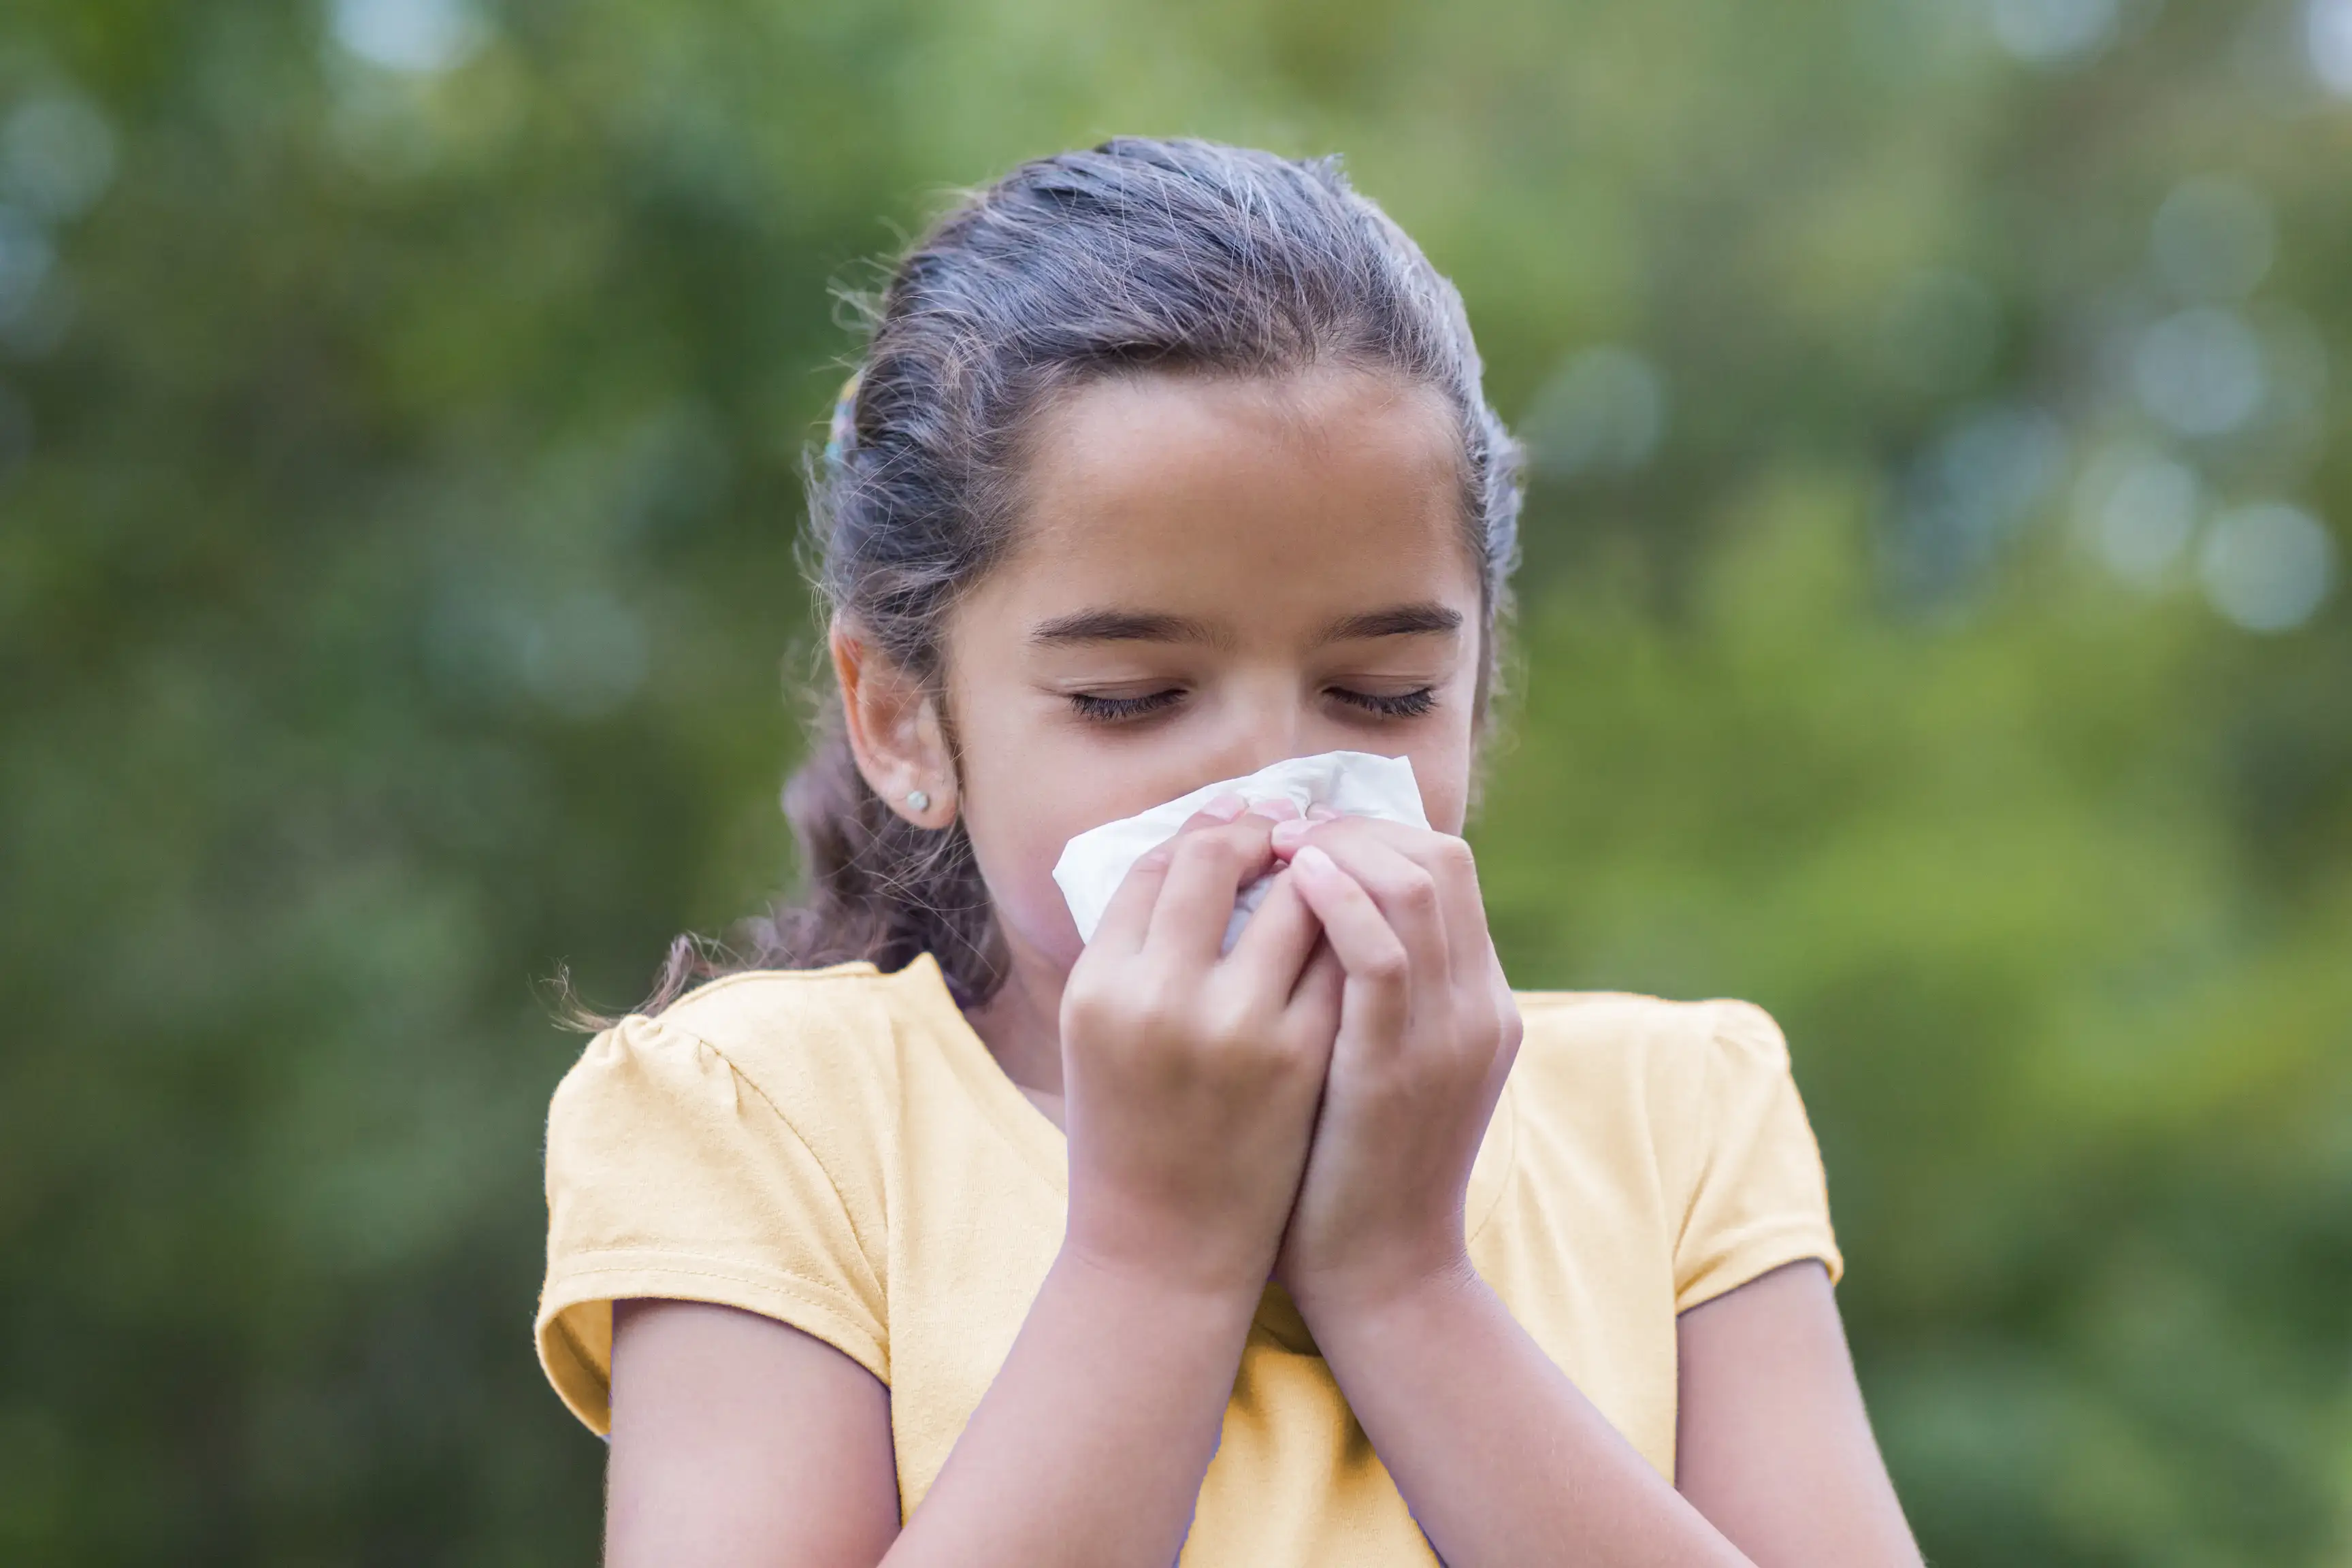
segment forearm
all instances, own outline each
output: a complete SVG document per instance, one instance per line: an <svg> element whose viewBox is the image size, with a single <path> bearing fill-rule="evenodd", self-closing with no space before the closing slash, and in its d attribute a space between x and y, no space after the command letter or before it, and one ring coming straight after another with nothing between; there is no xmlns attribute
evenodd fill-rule
<svg viewBox="0 0 2352 1568"><path fill-rule="evenodd" d="M1052 1268L1003 1366L962 1433L940 1477L884 1561L892 1568L935 1563L977 1568L996 1564L1167 1567L1179 1552L1218 1437L1256 1298L1244 1292L1173 1289L1100 1268L1066 1251Z"/></svg>
<svg viewBox="0 0 2352 1568"><path fill-rule="evenodd" d="M1542 1563L1592 1568L1751 1568L1747 1559L1634 1450L1511 1316L1505 1305L1465 1263L1452 1275L1365 1305L1325 1300L1301 1304L1348 1401L1432 1544L1450 1568L1523 1568Z"/></svg>

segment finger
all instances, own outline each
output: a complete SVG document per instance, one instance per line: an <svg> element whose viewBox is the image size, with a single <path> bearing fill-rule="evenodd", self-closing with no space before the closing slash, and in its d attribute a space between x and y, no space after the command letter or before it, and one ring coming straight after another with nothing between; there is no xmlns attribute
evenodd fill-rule
<svg viewBox="0 0 2352 1568"><path fill-rule="evenodd" d="M1273 995L1287 997L1321 934L1319 923L1296 888L1294 876L1286 868L1277 868L1265 898L1244 926L1234 948L1223 962L1244 984Z"/></svg>
<svg viewBox="0 0 2352 1568"><path fill-rule="evenodd" d="M1185 834L1230 823L1245 810L1248 804L1241 795L1229 793L1212 800L1181 825L1172 836L1137 858L1107 904L1089 945L1104 945L1114 951L1131 952L1139 949L1146 938L1151 915L1179 840Z"/></svg>
<svg viewBox="0 0 2352 1568"><path fill-rule="evenodd" d="M1345 972L1346 1001L1376 1040L1400 1037L1410 1015L1411 956L1370 893L1318 846L1305 846L1291 862L1301 894L1322 923L1325 937Z"/></svg>
<svg viewBox="0 0 2352 1568"><path fill-rule="evenodd" d="M1290 994L1284 1015L1310 1037L1328 1041L1338 1027L1346 976L1345 969L1328 940L1320 940L1313 949Z"/></svg>
<svg viewBox="0 0 2352 1568"><path fill-rule="evenodd" d="M1139 950L1146 939L1150 918L1171 861L1176 840L1172 838L1147 851L1133 862L1108 900L1087 947L1130 954Z"/></svg>
<svg viewBox="0 0 2352 1568"><path fill-rule="evenodd" d="M1179 828L1179 832L1188 831L1201 826L1231 822L1242 815L1249 804L1244 796L1236 792L1226 792L1210 799Z"/></svg>
<svg viewBox="0 0 2352 1568"><path fill-rule="evenodd" d="M1474 855L1461 837L1402 823L1359 816L1340 818L1328 826L1278 831L1275 837L1276 853L1294 852L1297 842L1316 842L1323 847L1354 875L1357 869L1345 846L1356 843L1380 844L1409 858L1429 874L1435 883L1449 948L1449 972L1458 984L1484 984L1496 967ZM1381 889L1367 884L1379 900Z"/></svg>
<svg viewBox="0 0 2352 1568"><path fill-rule="evenodd" d="M1349 823L1350 832L1334 831L1321 846L1363 884L1391 919L1420 964L1430 957L1413 940L1412 922L1400 917L1393 894L1423 890L1411 878L1390 882L1380 868L1381 856L1394 856L1387 873L1392 876L1397 864L1410 863L1434 890L1445 936L1449 1037L1463 1049L1490 1053L1490 1070L1506 1071L1516 1050L1517 1011L1488 932L1474 861L1466 843L1456 837L1404 825L1358 818Z"/></svg>
<svg viewBox="0 0 2352 1568"><path fill-rule="evenodd" d="M1445 964L1452 1037L1465 1049L1499 1048L1507 1035L1516 1041L1517 1006L1491 942L1469 846L1457 837L1401 824L1354 817L1314 840L1364 886L1387 915L1420 966L1431 963L1431 954L1414 939L1414 922L1401 912L1399 899L1419 898L1433 888L1444 933ZM1507 1071L1511 1050L1496 1049L1495 1056ZM1397 867L1410 863L1416 874L1400 875Z"/></svg>
<svg viewBox="0 0 2352 1568"><path fill-rule="evenodd" d="M1336 834L1315 841L1315 847L1327 855L1370 896L1405 948L1419 983L1433 984L1451 984L1454 975L1451 937L1435 879L1419 863L1368 835Z"/></svg>
<svg viewBox="0 0 2352 1568"><path fill-rule="evenodd" d="M1151 911L1144 945L1163 950L1178 960L1204 966L1216 961L1242 885L1273 867L1269 838L1271 821L1246 815L1233 823L1183 833L1174 842L1169 868Z"/></svg>
<svg viewBox="0 0 2352 1568"><path fill-rule="evenodd" d="M1282 826L1274 837L1276 851L1286 856L1306 841L1328 845L1334 835L1381 842L1416 860L1437 861L1445 858L1448 845L1462 843L1457 837L1433 829L1379 817L1353 815L1315 816L1311 815Z"/></svg>

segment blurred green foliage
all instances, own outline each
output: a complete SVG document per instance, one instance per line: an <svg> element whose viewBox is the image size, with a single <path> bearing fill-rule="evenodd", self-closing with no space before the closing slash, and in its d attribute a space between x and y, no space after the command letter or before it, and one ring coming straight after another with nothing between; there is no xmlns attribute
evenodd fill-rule
<svg viewBox="0 0 2352 1568"><path fill-rule="evenodd" d="M2352 443L2337 379L2352 359L2352 10L2343 0L1638 0L1140 4L1136 0L12 0L0 20L0 1557L11 1563L581 1563L594 1551L601 1455L540 1384L527 1332L542 1237L537 1142L547 1093L575 1051L534 985L567 962L594 1000L632 1000L672 932L721 928L790 872L773 791L798 742L776 660L808 666L795 468L854 348L833 304L945 197L1025 156L1129 131L1338 151L1465 289L1501 405L1535 448L1516 722L1475 830L1507 962L1519 984L1753 996L1789 1027L1851 1264L1841 1296L1896 1479L1937 1564L2322 1564L2352 1551L2352 626L2342 587Z"/></svg>

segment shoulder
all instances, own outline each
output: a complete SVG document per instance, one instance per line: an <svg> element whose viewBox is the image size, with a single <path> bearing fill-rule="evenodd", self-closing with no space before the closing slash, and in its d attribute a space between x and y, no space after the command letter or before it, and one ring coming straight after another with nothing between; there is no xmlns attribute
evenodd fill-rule
<svg viewBox="0 0 2352 1568"><path fill-rule="evenodd" d="M1613 1148L1621 1159L1654 1170L1668 1190L1686 1190L1713 1159L1745 1106L1795 1097L1788 1048L1780 1028L1762 1007L1737 999L1680 1001L1625 993L1516 992L1526 1029L1509 1087L1521 1124L1539 1134L1546 1128L1574 1145Z"/></svg>
<svg viewBox="0 0 2352 1568"><path fill-rule="evenodd" d="M633 1013L594 1037L552 1095L544 1144L549 1235L539 1326L542 1363L573 1409L600 1432L609 1420L610 1301L628 1297L712 1301L781 1320L835 1345L880 1376L887 1376L887 1308L879 1263L887 1247L887 1163L895 1136L889 992L869 964L860 971L756 972L719 979L653 1015Z"/></svg>
<svg viewBox="0 0 2352 1568"><path fill-rule="evenodd" d="M818 1107L828 1120L891 1116L903 1093L902 1075L910 1061L904 1044L937 1009L954 1007L933 961L926 955L897 972L885 973L865 960L813 969L746 971L719 978L686 994L660 1016L662 1025L707 1043L787 1112L796 1104Z"/></svg>
<svg viewBox="0 0 2352 1568"><path fill-rule="evenodd" d="M895 1118L904 1020L917 1002L901 974L885 974L863 962L805 971L756 970L723 976L688 993L656 1015L633 1014L594 1037L556 1090L551 1109L551 1148L567 1125L602 1123L640 1137L667 1115L736 1121L753 1109L772 1114L814 1148L865 1143Z"/></svg>
<svg viewBox="0 0 2352 1568"><path fill-rule="evenodd" d="M1710 1058L1727 1051L1755 1059L1759 1065L1785 1067L1789 1058L1784 1036L1768 1012L1751 1002L1724 998L1683 1002L1639 994L1607 992L1515 991L1525 1028L1521 1064L1538 1072L1704 1073Z"/></svg>
<svg viewBox="0 0 2352 1568"><path fill-rule="evenodd" d="M887 975L861 961L816 969L746 971L717 978L687 994L656 1016L657 1027L705 1042L752 1077L833 1072L862 1073L886 1065L912 1003L908 971Z"/></svg>

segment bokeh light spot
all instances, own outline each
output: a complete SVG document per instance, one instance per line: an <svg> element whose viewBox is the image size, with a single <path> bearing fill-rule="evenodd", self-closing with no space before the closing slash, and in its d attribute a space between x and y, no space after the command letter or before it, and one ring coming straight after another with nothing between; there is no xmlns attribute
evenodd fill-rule
<svg viewBox="0 0 2352 1568"><path fill-rule="evenodd" d="M55 250L47 231L27 214L0 205L0 329L5 329L29 315L55 263Z"/></svg>
<svg viewBox="0 0 2352 1568"><path fill-rule="evenodd" d="M1973 586L2063 477L2070 457L2064 428L2048 413L2032 407L1999 405L1975 410L1936 440L1906 474L1894 550L1896 578L1906 595L1927 602L1948 597Z"/></svg>
<svg viewBox="0 0 2352 1568"><path fill-rule="evenodd" d="M2141 401L2151 414L2181 435L2205 437L2223 435L2244 426L2260 409L2268 387L2262 347L2253 331L2231 311L2200 306L2157 321L2141 338L2133 361L2134 382Z"/></svg>
<svg viewBox="0 0 2352 1568"><path fill-rule="evenodd" d="M2334 92L2352 98L2352 0L2311 0L2305 15L2305 38L2314 70L2323 83Z"/></svg>
<svg viewBox="0 0 2352 1568"><path fill-rule="evenodd" d="M1648 461L1664 437L1667 417L1667 396L1663 376L1646 357L1626 348L1599 345L1570 356L1539 392L1523 421L1521 433L1538 472L1556 477L1634 469Z"/></svg>
<svg viewBox="0 0 2352 1568"><path fill-rule="evenodd" d="M464 63L486 42L486 28L466 0L331 0L331 25L335 40L352 56L385 69L406 73L425 74L446 71Z"/></svg>
<svg viewBox="0 0 2352 1568"><path fill-rule="evenodd" d="M2310 620L2333 589L2336 545L2326 528L2308 511L2292 505L2269 501L2232 510L2215 518L2200 545L2198 565L2200 580L2213 607L2245 630L2264 634L2290 631Z"/></svg>
<svg viewBox="0 0 2352 1568"><path fill-rule="evenodd" d="M2076 492L2077 521L2103 564L2117 577L2141 589L2158 586L2182 556L2194 531L2201 501L2202 485L2192 468L2156 451L2137 447L2105 452L2087 467Z"/></svg>
<svg viewBox="0 0 2352 1568"><path fill-rule="evenodd" d="M113 178L116 162L115 137L107 119L96 107L79 95L53 90L19 104L0 125L0 191L10 200L51 221L68 220L87 211L100 197Z"/></svg>
<svg viewBox="0 0 2352 1568"><path fill-rule="evenodd" d="M2041 67L2063 67L2082 64L2099 54L2114 37L2119 18L2116 0L1990 0L1990 19L1995 37L2008 52L2023 62Z"/></svg>

